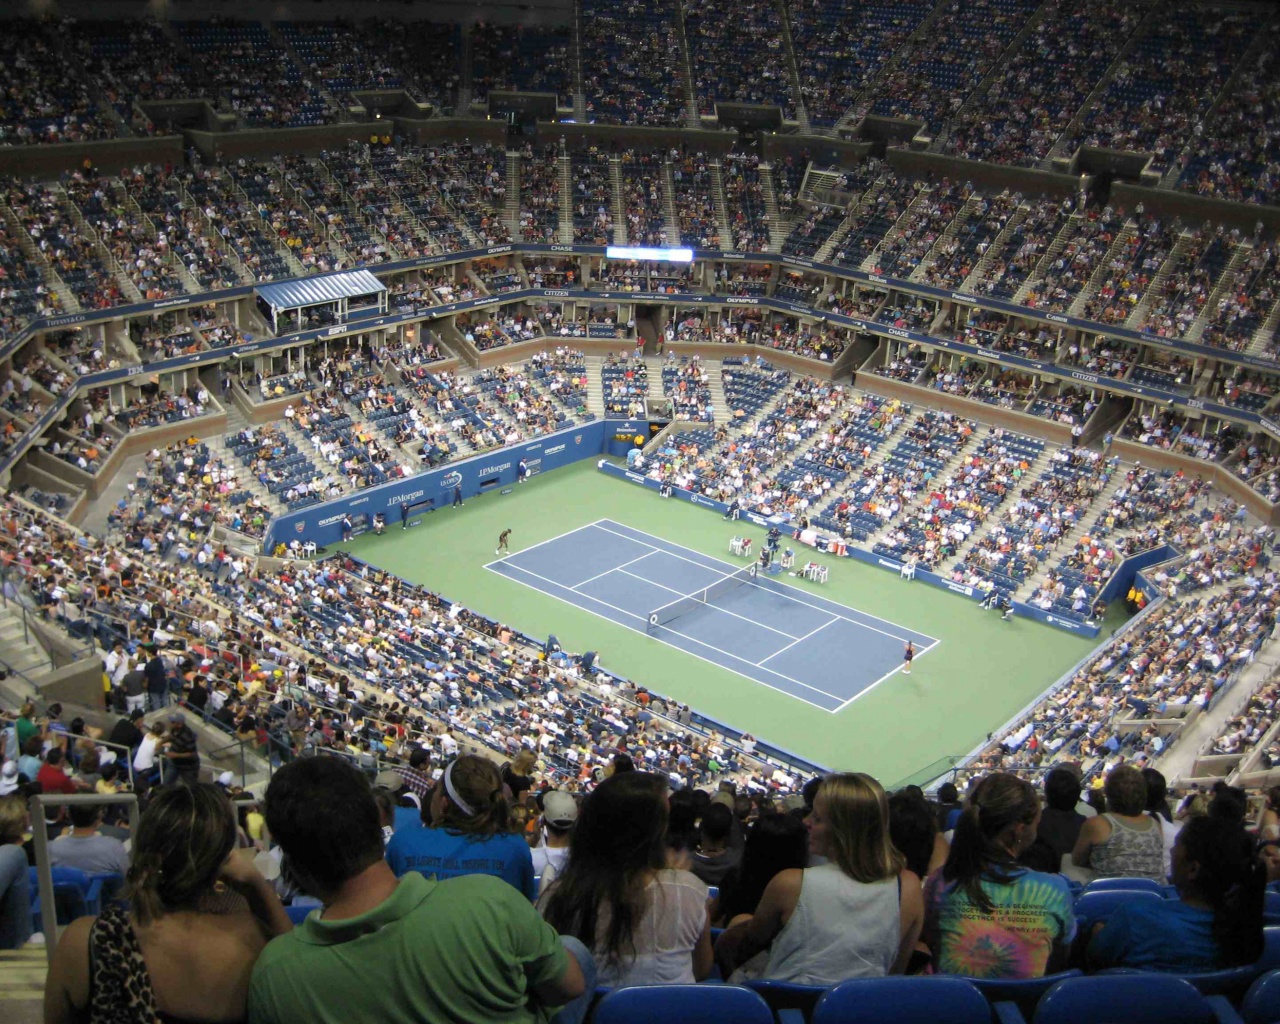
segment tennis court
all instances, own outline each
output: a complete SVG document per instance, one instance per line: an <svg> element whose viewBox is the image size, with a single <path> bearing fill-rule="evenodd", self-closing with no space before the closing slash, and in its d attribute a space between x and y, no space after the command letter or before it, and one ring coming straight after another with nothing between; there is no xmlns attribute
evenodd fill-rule
<svg viewBox="0 0 1280 1024"><path fill-rule="evenodd" d="M903 648L908 639L917 646L917 661L940 642L933 637L821 597L814 588L795 586L765 575L746 575L744 561L726 562L605 518L485 565L488 570L827 711L836 713L901 669Z"/></svg>

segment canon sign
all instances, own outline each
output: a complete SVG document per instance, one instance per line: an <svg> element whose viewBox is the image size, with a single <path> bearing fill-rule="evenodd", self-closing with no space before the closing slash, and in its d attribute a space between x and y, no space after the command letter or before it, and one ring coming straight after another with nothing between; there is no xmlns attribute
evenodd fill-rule
<svg viewBox="0 0 1280 1024"><path fill-rule="evenodd" d="M1045 319L1046 319L1052 322L1065 324L1069 322L1068 318L1065 316L1057 314L1046 314Z"/></svg>

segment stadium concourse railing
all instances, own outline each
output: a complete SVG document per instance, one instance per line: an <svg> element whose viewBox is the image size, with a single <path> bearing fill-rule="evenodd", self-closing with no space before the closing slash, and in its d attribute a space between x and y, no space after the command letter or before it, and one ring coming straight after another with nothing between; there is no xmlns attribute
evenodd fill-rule
<svg viewBox="0 0 1280 1024"><path fill-rule="evenodd" d="M6 472L37 438L60 417L83 389L128 382L132 377L190 369L222 361L398 325L436 319L461 312L547 298L634 303L752 307L810 317L876 337L903 340L1036 373L1050 379L1084 385L1246 424L1280 441L1280 422L1252 411L1196 398L1178 392L989 350L955 340L769 297L650 293L605 290L529 288L372 317L354 318L337 325L249 341L232 349L216 349L83 376L64 392L0 462L0 473ZM842 266L775 254L700 250L694 253L696 261L758 263L810 271L835 278L898 290L917 297L964 305L1177 352L1273 373L1280 372L1280 366L1274 361L1191 342L1165 338L985 297L855 270ZM248 298L255 286L240 287L36 320L0 344L0 359L12 356L25 341L45 331L72 328L196 305ZM495 246L378 265L368 269L385 276L500 255L605 256L605 247L522 243Z"/></svg>

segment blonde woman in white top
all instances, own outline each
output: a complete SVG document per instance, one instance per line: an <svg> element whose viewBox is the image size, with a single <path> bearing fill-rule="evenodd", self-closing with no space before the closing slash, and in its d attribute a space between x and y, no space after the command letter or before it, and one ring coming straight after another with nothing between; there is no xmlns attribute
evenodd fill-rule
<svg viewBox="0 0 1280 1024"><path fill-rule="evenodd" d="M706 886L688 871L667 869L665 843L669 786L664 776L623 771L606 779L582 803L565 866L537 903L545 919L561 933L580 939L595 956L600 986L691 983L707 977L713 964Z"/></svg>
<svg viewBox="0 0 1280 1024"><path fill-rule="evenodd" d="M770 949L764 978L811 985L829 985L852 977L876 977L904 971L923 926L924 909L920 879L905 868L905 860L889 838L887 797L877 781L863 773L848 773L826 776L817 791L812 812L807 818L810 856L826 860L816 867L783 870L769 883L752 917L725 930L715 949L725 975L763 949Z"/></svg>

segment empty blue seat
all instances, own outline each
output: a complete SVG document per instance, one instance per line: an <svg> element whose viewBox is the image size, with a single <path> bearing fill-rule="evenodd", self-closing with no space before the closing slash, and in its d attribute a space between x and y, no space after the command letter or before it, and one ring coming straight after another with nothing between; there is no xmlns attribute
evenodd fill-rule
<svg viewBox="0 0 1280 1024"><path fill-rule="evenodd" d="M1036 1009L1033 1024L1210 1024L1216 1024L1219 1018L1212 1004L1188 982L1177 977L1143 973L1074 978L1061 981L1043 996Z"/></svg>
<svg viewBox="0 0 1280 1024"><path fill-rule="evenodd" d="M991 1009L981 992L967 980L953 977L934 976L930 977L895 977L854 979L836 985L819 1000L813 1012L812 1024L977 1024L990 1024Z"/></svg>
<svg viewBox="0 0 1280 1024"><path fill-rule="evenodd" d="M773 1015L768 1006L758 994L744 987L723 985L686 985L629 986L611 991L598 1004L592 1017L594 1024L652 1024L658 1020L680 1024L773 1024Z"/></svg>
<svg viewBox="0 0 1280 1024"><path fill-rule="evenodd" d="M1245 1024L1274 1024L1280 1020L1280 970L1272 970L1259 977L1251 986L1241 1006L1240 1016Z"/></svg>
<svg viewBox="0 0 1280 1024"><path fill-rule="evenodd" d="M1119 890L1124 891L1147 891L1162 893L1165 887L1161 883L1145 878L1104 878L1091 881L1084 887L1084 893Z"/></svg>

